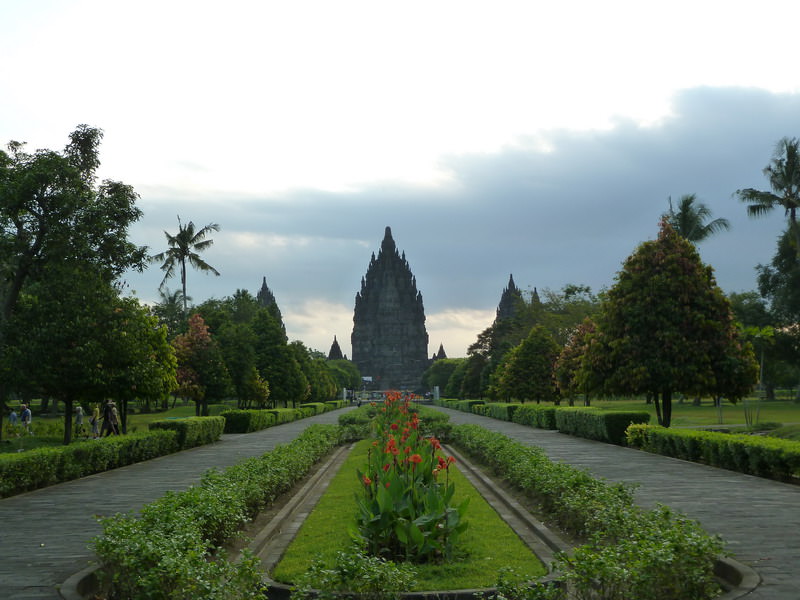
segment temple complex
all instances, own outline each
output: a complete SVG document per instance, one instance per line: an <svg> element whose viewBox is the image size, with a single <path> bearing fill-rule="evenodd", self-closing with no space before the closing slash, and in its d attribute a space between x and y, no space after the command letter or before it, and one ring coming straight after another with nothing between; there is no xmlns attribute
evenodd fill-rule
<svg viewBox="0 0 800 600"><path fill-rule="evenodd" d="M416 287L416 281L405 258L405 253L399 254L392 236L390 227L386 227L385 234L377 257L373 254L366 273L361 282L361 289L355 296L354 325L351 337L353 361L361 372L362 377L371 378L366 384L367 389L393 389L416 390L420 388L422 374L430 363L427 352L428 342L422 296Z"/></svg>

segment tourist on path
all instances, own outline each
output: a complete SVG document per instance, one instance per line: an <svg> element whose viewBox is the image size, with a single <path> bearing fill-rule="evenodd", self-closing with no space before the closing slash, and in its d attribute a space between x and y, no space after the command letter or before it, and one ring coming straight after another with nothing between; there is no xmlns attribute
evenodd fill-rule
<svg viewBox="0 0 800 600"><path fill-rule="evenodd" d="M83 436L85 435L83 418L84 420L84 414L83 409L79 403L75 408L75 425L76 437Z"/></svg>
<svg viewBox="0 0 800 600"><path fill-rule="evenodd" d="M113 400L109 400L105 405L103 409L103 432L100 436L119 435L118 423L116 407Z"/></svg>
<svg viewBox="0 0 800 600"><path fill-rule="evenodd" d="M30 427L32 419L32 414L30 408L26 404L22 404L21 407L22 408L21 415L21 422L23 427L28 433L32 435L33 433Z"/></svg>
<svg viewBox="0 0 800 600"><path fill-rule="evenodd" d="M90 423L92 427L92 433L93 439L98 439L100 436L99 425L100 417L100 413L98 404L95 404L93 408L92 415L90 419Z"/></svg>

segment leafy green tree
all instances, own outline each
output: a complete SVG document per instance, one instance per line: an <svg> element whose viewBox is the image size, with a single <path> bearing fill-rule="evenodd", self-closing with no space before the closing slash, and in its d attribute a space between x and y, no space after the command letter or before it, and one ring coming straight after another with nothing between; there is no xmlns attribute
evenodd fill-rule
<svg viewBox="0 0 800 600"><path fill-rule="evenodd" d="M208 400L221 400L228 395L231 385L230 377L220 349L216 341L211 335L203 319L198 313L190 317L188 323L188 331L175 337L172 342L178 363L177 381L179 385L178 390L180 394L195 401L197 416L208 416Z"/></svg>
<svg viewBox="0 0 800 600"><path fill-rule="evenodd" d="M730 224L727 219L719 218L711 220L712 212L706 205L698 201L695 194L688 194L680 197L677 209L673 207L671 198L669 198L669 211L664 216L677 233L692 243L698 243L721 231L726 231L730 229Z"/></svg>
<svg viewBox="0 0 800 600"><path fill-rule="evenodd" d="M588 337L595 332L594 322L587 316L583 322L573 330L566 344L562 349L556 362L554 370L557 385L562 396L567 398L571 407L574 403L574 397L579 394L583 394L585 407L590 405L589 395L587 391L588 386L578 380L578 376L588 345Z"/></svg>
<svg viewBox="0 0 800 600"><path fill-rule="evenodd" d="M703 264L694 246L676 232L663 220L658 240L643 243L625 262L596 317L596 332L588 337L588 346L582 365L582 381L591 382L603 393L624 395L653 394L659 423L664 426L670 426L673 393L680 392L689 395L715 394L736 398L747 392L756 381L757 371L752 353L743 348L728 301L715 282L711 268ZM723 363L730 353L737 353L742 364L737 367L743 377L733 377Z"/></svg>
<svg viewBox="0 0 800 600"><path fill-rule="evenodd" d="M337 385L337 390L340 391L343 389L356 390L361 386L361 375L359 369L352 361L346 359L328 360L327 363L328 367Z"/></svg>
<svg viewBox="0 0 800 600"><path fill-rule="evenodd" d="M202 272L209 273L219 276L219 272L201 258L199 253L206 250L213 244L213 240L206 237L213 231L220 231L220 225L213 223L209 224L197 230L192 220L185 226L178 216L178 232L174 235L164 231L169 246L167 250L151 257L151 262L162 262L160 269L165 273L161 284L162 288L168 279L174 276L176 269L179 269L181 280L181 288L183 299L184 315L187 311L186 274L186 263Z"/></svg>
<svg viewBox="0 0 800 600"><path fill-rule="evenodd" d="M151 307L151 312L158 320L160 324L164 325L167 329L169 338L172 339L176 335L180 333L184 333L186 328L186 317L183 309L184 301L182 290L171 291L167 288L162 288L158 290L160 301Z"/></svg>
<svg viewBox="0 0 800 600"><path fill-rule="evenodd" d="M305 402L310 393L308 381L287 342L286 335L281 325L267 309L261 309L256 314L252 326L257 338L256 345L256 366L259 372L269 383L271 392L270 401L275 406L295 406L299 402Z"/></svg>
<svg viewBox="0 0 800 600"><path fill-rule="evenodd" d="M422 383L425 388L432 391L437 385L443 393L451 376L457 367L465 359L440 359L435 361L423 374L422 379Z"/></svg>
<svg viewBox="0 0 800 600"><path fill-rule="evenodd" d="M784 137L778 143L770 163L762 170L769 182L771 191L762 191L751 188L737 190L736 194L741 201L748 204L747 211L751 217L758 217L767 214L780 205L784 210L788 221L788 229L792 246L796 255L800 256L800 227L797 221L797 211L800 206L800 139Z"/></svg>
<svg viewBox="0 0 800 600"><path fill-rule="evenodd" d="M217 339L238 400L240 408L248 408L259 399L258 387L261 376L256 367L256 335L249 323L226 323L217 334Z"/></svg>
<svg viewBox="0 0 800 600"><path fill-rule="evenodd" d="M542 324L533 327L523 342L508 353L499 377L498 388L501 396L520 399L523 403L527 400L546 401L557 401L559 397L554 377L554 364L560 352L560 348L548 330Z"/></svg>
<svg viewBox="0 0 800 600"><path fill-rule="evenodd" d="M133 188L117 181L105 180L96 185L96 172L100 164L98 151L103 131L80 124L69 137L69 142L63 151L39 150L32 154L25 152L24 143L11 141L6 152L0 151L0 353L24 351L24 348L10 348L6 342L7 327L27 286L41 281L49 265L77 265L82 269L95 271L108 282L113 281L128 269L143 270L147 249L138 247L128 241L128 227L142 216L135 204L138 197ZM4 403L7 390L4 378L0 383L0 403ZM0 410L0 431L5 410Z"/></svg>
<svg viewBox="0 0 800 600"><path fill-rule="evenodd" d="M487 367L488 359L482 354L476 353L468 356L458 397L462 399L470 398L477 399L483 399L487 385L484 376Z"/></svg>
<svg viewBox="0 0 800 600"><path fill-rule="evenodd" d="M22 294L8 331L14 350L5 357L11 362L12 383L17 391L34 390L64 402L66 422L64 444L70 443L72 410L76 401L99 402L107 398L119 400L124 432L128 401L138 398L145 400L159 399L174 389L176 363L171 347L167 344L166 333L135 299L119 297L117 290L96 273L60 265L47 268L47 278L28 287L28 291Z"/></svg>

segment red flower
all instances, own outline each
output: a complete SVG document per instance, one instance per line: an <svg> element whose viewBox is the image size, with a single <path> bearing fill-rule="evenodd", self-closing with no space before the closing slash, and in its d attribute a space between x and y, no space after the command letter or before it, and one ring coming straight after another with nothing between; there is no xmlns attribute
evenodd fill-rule
<svg viewBox="0 0 800 600"><path fill-rule="evenodd" d="M387 472L390 468L390 464L388 463L383 466L384 473L385 472Z"/></svg>
<svg viewBox="0 0 800 600"><path fill-rule="evenodd" d="M409 454L411 451L411 447L407 446L404 449L404 453L407 454Z"/></svg>
<svg viewBox="0 0 800 600"><path fill-rule="evenodd" d="M393 431L399 430L398 429L399 427L397 423L393 423L390 425L390 429Z"/></svg>
<svg viewBox="0 0 800 600"><path fill-rule="evenodd" d="M368 477L366 476L367 475L363 476L363 481L366 486L370 486L372 484L372 480Z"/></svg>
<svg viewBox="0 0 800 600"><path fill-rule="evenodd" d="M423 461L422 457L418 454L414 454L410 456L408 460L413 463L419 463Z"/></svg>
<svg viewBox="0 0 800 600"><path fill-rule="evenodd" d="M439 440L435 437L431 437L429 440L434 449L439 450L441 449L441 445Z"/></svg>

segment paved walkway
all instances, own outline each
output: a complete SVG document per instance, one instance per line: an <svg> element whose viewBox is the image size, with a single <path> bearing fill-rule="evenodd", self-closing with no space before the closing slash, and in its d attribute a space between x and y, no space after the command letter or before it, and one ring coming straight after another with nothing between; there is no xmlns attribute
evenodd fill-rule
<svg viewBox="0 0 800 600"><path fill-rule="evenodd" d="M594 474L612 480L638 483L637 500L646 507L660 501L700 521L707 530L721 535L737 559L753 567L764 580L747 600L798 600L800 588L800 487L793 486L713 468L460 412L443 409L455 423L474 423L517 439L523 443L542 447L551 458L587 468ZM250 456L259 455L293 439L311 423L335 423L341 411L337 411L246 435L226 435L217 443L9 498L0 501L0 597L7 599L58 599L57 585L89 564L93 556L86 543L101 530L94 516L134 510L172 490L181 490L197 482L209 467L223 468Z"/></svg>
<svg viewBox="0 0 800 600"><path fill-rule="evenodd" d="M69 577L88 566L94 556L87 546L88 540L101 533L101 528L94 515L106 516L138 509L162 496L168 490L182 490L199 482L202 474L212 467L223 469L252 456L258 456L273 449L276 445L288 443L312 423L336 423L341 409L246 435L223 435L219 442L42 489L0 500L0 597L4 600L55 600L61 598L56 588Z"/></svg>
<svg viewBox="0 0 800 600"><path fill-rule="evenodd" d="M621 481L639 484L636 494L637 503L649 508L658 503L665 504L699 521L706 530L720 535L735 558L755 569L763 581L757 589L747 596L747 600L798 600L800 596L800 487L603 443L446 409L440 409L450 415L453 423L474 423L516 439L524 444L541 447L551 459L588 469L592 474L613 481Z"/></svg>

